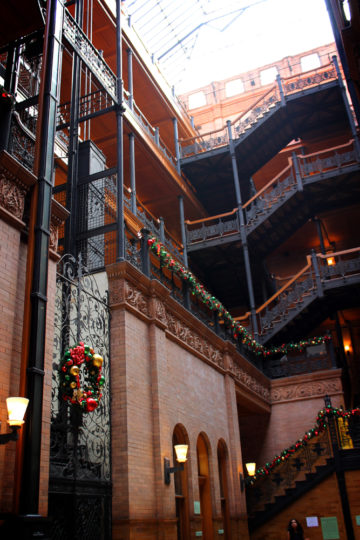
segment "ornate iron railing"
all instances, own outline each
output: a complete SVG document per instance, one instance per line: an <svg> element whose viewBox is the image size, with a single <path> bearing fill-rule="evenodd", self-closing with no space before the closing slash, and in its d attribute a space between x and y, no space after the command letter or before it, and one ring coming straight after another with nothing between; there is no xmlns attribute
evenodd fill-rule
<svg viewBox="0 0 360 540"><path fill-rule="evenodd" d="M276 496L284 494L286 489L294 487L296 481L304 480L307 473L315 473L317 466L326 464L326 460L332 457L332 449L328 431L326 430L317 437L312 439L304 446L300 448L289 458L277 466L271 474L258 478L253 485L248 485L246 489L247 505L248 514L250 518L264 509L267 504L274 502Z"/></svg>
<svg viewBox="0 0 360 540"><path fill-rule="evenodd" d="M193 221L186 221L186 235L188 245L201 241L205 241L214 238L223 238L228 235L230 235L239 231L238 209L236 208L230 212L201 220ZM200 224L200 228L195 226Z"/></svg>
<svg viewBox="0 0 360 540"><path fill-rule="evenodd" d="M249 130L259 125L264 116L277 109L282 104L282 100L286 101L286 97L294 94L303 92L306 89L327 83L337 78L336 69L332 63L314 70L291 77L283 79L279 78L277 83L272 87L262 96L237 118L231 122L231 131L233 139L238 139L245 135ZM218 148L229 145L228 130L225 125L224 127L187 139L180 139L181 158L185 158Z"/></svg>
<svg viewBox="0 0 360 540"><path fill-rule="evenodd" d="M103 58L101 53L97 50L70 14L68 10L65 10L65 14L63 28L63 35L82 60L91 71L105 90L115 102L117 101L116 90L116 77Z"/></svg>

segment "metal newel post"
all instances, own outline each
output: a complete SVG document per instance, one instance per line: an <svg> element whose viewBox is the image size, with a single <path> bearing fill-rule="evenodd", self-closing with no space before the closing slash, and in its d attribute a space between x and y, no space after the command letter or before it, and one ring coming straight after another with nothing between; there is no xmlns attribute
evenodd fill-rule
<svg viewBox="0 0 360 540"><path fill-rule="evenodd" d="M155 127L155 142L157 146L159 146L160 138L159 131L159 127Z"/></svg>
<svg viewBox="0 0 360 540"><path fill-rule="evenodd" d="M295 173L296 182L297 182L298 191L303 191L303 186L302 179L299 166L298 158L295 152L292 152L292 159L294 167Z"/></svg>
<svg viewBox="0 0 360 540"><path fill-rule="evenodd" d="M314 250L311 250L311 256L313 268L314 268L316 283L317 288L319 297L323 297L324 295L320 272L317 258L316 254Z"/></svg>
<svg viewBox="0 0 360 540"><path fill-rule="evenodd" d="M149 230L145 228L144 228L140 230L142 235L141 240L141 256L142 272L148 277L150 277L150 262L149 247L148 242L149 234Z"/></svg>
<svg viewBox="0 0 360 540"><path fill-rule="evenodd" d="M181 233L183 248L183 255L184 263L185 267L188 267L187 245L186 233L185 229L184 208L183 197L179 195L179 207L180 217Z"/></svg>
<svg viewBox="0 0 360 540"><path fill-rule="evenodd" d="M133 133L129 133L129 151L130 173L130 178L131 200L131 210L134 215L137 215L136 191L136 187L135 164L135 136Z"/></svg>
<svg viewBox="0 0 360 540"><path fill-rule="evenodd" d="M181 175L180 155L179 141L178 132L178 125L177 118L173 118L174 135L175 149L176 161L176 166L178 174Z"/></svg>
<svg viewBox="0 0 360 540"><path fill-rule="evenodd" d="M133 109L133 53L132 51L129 47L127 50L127 55L128 75L128 82L129 102L129 106L132 111Z"/></svg>
<svg viewBox="0 0 360 540"><path fill-rule="evenodd" d="M160 240L163 245L165 242L165 226L163 217L161 217L159 218L160 234Z"/></svg>
<svg viewBox="0 0 360 540"><path fill-rule="evenodd" d="M281 101L281 105L284 106L286 102L285 99L284 92L281 79L280 74L277 74L276 79L279 89Z"/></svg>
<svg viewBox="0 0 360 540"><path fill-rule="evenodd" d="M116 86L117 96L116 111L117 133L117 218L116 222L117 226L116 259L117 262L125 260L125 239L124 216L124 195L123 191L124 187L123 166L123 93L122 68L122 43L121 20L121 0L116 0Z"/></svg>
<svg viewBox="0 0 360 540"><path fill-rule="evenodd" d="M234 183L237 205L241 239L244 258L246 276L249 298L252 323L253 337L258 338L258 328L255 305L250 261L244 217L242 205L240 185L239 180L234 145L232 135L230 119L227 123L229 142L229 148L231 157Z"/></svg>

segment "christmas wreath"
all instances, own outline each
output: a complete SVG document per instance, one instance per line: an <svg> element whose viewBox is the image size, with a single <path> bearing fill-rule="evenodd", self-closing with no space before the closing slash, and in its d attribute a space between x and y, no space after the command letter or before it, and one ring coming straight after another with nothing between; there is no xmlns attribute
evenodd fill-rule
<svg viewBox="0 0 360 540"><path fill-rule="evenodd" d="M90 412L96 409L102 396L101 389L105 382L104 378L101 374L103 359L99 354L95 353L93 349L80 341L78 344L66 350L60 364L60 389L63 399L69 402L73 405L80 407L83 412ZM81 367L83 367L84 381L82 387L81 374Z"/></svg>

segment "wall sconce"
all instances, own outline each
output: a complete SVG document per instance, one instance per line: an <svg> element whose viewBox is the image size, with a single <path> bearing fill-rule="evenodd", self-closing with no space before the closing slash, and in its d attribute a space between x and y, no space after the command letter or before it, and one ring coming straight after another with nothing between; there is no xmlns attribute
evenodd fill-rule
<svg viewBox="0 0 360 540"><path fill-rule="evenodd" d="M344 345L344 349L346 354L349 355L350 355L351 349L350 344L348 343Z"/></svg>
<svg viewBox="0 0 360 540"><path fill-rule="evenodd" d="M176 467L170 467L170 461L168 458L164 458L164 479L166 485L170 484L170 474L180 470L184 470L184 464L187 460L188 445L184 444L174 446L175 451L177 460L180 465Z"/></svg>
<svg viewBox="0 0 360 540"><path fill-rule="evenodd" d="M8 423L11 429L11 433L4 434L0 434L0 444L5 444L11 441L16 441L18 438L18 431L21 426L24 422L23 420L29 401L27 398L19 397L10 397L6 399L8 414Z"/></svg>
<svg viewBox="0 0 360 540"><path fill-rule="evenodd" d="M335 258L332 256L330 256L326 258L327 264L329 266L334 266L335 264Z"/></svg>
<svg viewBox="0 0 360 540"><path fill-rule="evenodd" d="M245 464L249 478L255 476L256 468L256 463L254 462L250 462ZM245 480L242 474L240 472L240 483L241 491L244 491L246 481Z"/></svg>

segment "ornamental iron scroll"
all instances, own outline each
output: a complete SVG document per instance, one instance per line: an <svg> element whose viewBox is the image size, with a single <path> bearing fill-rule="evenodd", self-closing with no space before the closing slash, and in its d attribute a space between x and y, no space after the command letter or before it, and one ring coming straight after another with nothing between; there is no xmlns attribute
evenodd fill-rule
<svg viewBox="0 0 360 540"><path fill-rule="evenodd" d="M109 326L110 316L105 272L91 275L83 264L80 256L76 259L67 253L59 262L56 279L54 348L52 378L51 430L49 507L54 527L54 538L71 538L74 531L95 539L86 522L81 522L81 517L75 508L84 504L92 508L93 531L101 531L96 538L103 539L111 538L111 455L110 408ZM59 390L59 363L66 349L79 341L86 343L104 358L103 371L105 382L100 403L97 409L89 414L83 415L72 408L62 399ZM66 511L60 500L67 496L75 496L71 511ZM93 501L101 499L99 504L93 505Z"/></svg>

